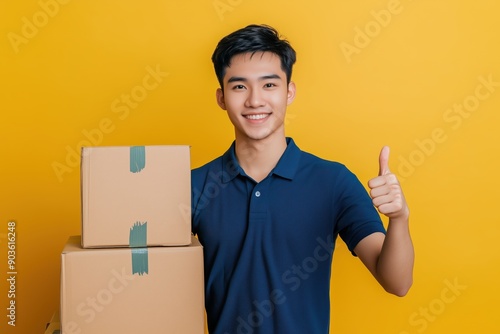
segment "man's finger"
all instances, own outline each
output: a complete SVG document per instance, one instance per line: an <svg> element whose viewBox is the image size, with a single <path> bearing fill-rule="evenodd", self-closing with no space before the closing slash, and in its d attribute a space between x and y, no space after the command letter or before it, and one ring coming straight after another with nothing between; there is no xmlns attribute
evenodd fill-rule
<svg viewBox="0 0 500 334"><path fill-rule="evenodd" d="M384 146L381 151L380 153L379 160L379 176L386 175L386 174L390 173L389 167L388 165L390 149L388 146Z"/></svg>

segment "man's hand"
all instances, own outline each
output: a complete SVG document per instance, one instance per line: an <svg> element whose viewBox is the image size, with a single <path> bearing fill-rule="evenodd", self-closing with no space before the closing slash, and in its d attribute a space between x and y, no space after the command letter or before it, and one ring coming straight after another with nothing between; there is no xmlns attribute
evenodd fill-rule
<svg viewBox="0 0 500 334"><path fill-rule="evenodd" d="M373 203L379 212L390 218L386 234L374 233L366 237L359 242L354 251L365 265L384 288L385 290L398 296L405 296L412 284L413 280L414 251L409 230L409 210L400 185L395 175L391 173L388 166L389 154L389 147L385 146L381 149L379 160L379 175L368 182Z"/></svg>
<svg viewBox="0 0 500 334"><path fill-rule="evenodd" d="M384 146L380 152L379 161L379 172L378 176L370 180L368 184L373 203L380 213L384 214L392 220L400 220L407 221L409 217L409 210L400 185L396 175L390 172L388 164L390 151L388 146Z"/></svg>

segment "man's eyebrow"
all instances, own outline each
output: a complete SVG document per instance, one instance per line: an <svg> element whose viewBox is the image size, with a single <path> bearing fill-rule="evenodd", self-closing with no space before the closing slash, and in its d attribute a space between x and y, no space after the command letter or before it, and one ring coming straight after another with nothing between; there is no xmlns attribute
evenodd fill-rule
<svg viewBox="0 0 500 334"><path fill-rule="evenodd" d="M242 77L233 77L235 76L232 77L228 79L228 83L236 82L240 81L244 82L249 81L246 78Z"/></svg>
<svg viewBox="0 0 500 334"><path fill-rule="evenodd" d="M277 74L268 74L270 75L265 75L261 77L258 78L259 81L273 79L283 79ZM247 82L248 80L248 79L244 77L239 77L235 76L228 79L228 83L237 82Z"/></svg>
<svg viewBox="0 0 500 334"><path fill-rule="evenodd" d="M280 79L281 81L282 77L277 74L269 74L271 75L266 75L259 78L259 80L276 79Z"/></svg>

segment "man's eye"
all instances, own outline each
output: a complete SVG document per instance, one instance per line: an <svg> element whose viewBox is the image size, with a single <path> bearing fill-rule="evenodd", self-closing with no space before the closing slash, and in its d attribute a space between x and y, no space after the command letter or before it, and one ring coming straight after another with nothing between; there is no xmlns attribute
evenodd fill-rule
<svg viewBox="0 0 500 334"><path fill-rule="evenodd" d="M264 87L267 88L271 88L277 86L273 83L266 83Z"/></svg>
<svg viewBox="0 0 500 334"><path fill-rule="evenodd" d="M242 85L236 85L232 88L234 89L241 90L239 89L243 89L246 88Z"/></svg>

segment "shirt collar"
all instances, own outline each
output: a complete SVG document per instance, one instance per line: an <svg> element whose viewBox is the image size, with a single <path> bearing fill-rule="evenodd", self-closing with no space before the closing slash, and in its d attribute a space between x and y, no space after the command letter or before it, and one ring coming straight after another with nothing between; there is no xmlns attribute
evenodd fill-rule
<svg viewBox="0 0 500 334"><path fill-rule="evenodd" d="M295 143L292 138L288 137L286 139L287 143L287 147L275 167L271 172L271 173L286 179L293 179L299 165L301 151ZM223 168L222 181L225 183L229 182L238 175L246 175L236 159L235 150L235 142L234 140L230 148L223 154L222 159Z"/></svg>

